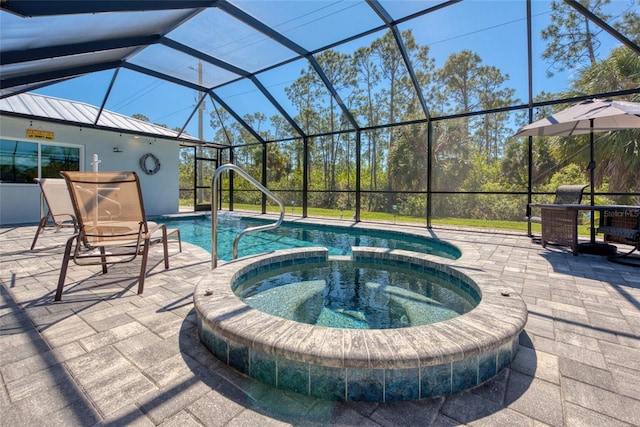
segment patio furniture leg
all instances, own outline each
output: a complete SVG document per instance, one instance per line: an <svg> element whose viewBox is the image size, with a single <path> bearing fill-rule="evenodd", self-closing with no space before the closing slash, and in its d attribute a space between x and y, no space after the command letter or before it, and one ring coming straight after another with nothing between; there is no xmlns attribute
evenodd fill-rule
<svg viewBox="0 0 640 427"><path fill-rule="evenodd" d="M39 225L34 237L30 250L33 250L35 246L40 233L44 228L49 218L49 215L48 215L40 219Z"/></svg>
<svg viewBox="0 0 640 427"><path fill-rule="evenodd" d="M144 240L143 252L142 253L141 267L138 286L138 295L142 294L144 289L144 284L146 272L147 258L149 252L150 240L150 236L147 236Z"/></svg>
<svg viewBox="0 0 640 427"><path fill-rule="evenodd" d="M177 237L177 240L172 240L167 242L177 242L179 246L179 252L182 252L181 239L180 230L176 228L174 229L167 229L167 237Z"/></svg>
<svg viewBox="0 0 640 427"><path fill-rule="evenodd" d="M63 289L67 271L69 261L71 257L71 249L73 245L73 241L77 239L78 235L76 234L66 241L65 251L60 271L60 275L55 296L55 301L60 301L61 299Z"/></svg>
<svg viewBox="0 0 640 427"><path fill-rule="evenodd" d="M164 257L164 261L165 269L169 269L168 250L168 240L167 229L165 224L162 224L163 244Z"/></svg>
<svg viewBox="0 0 640 427"><path fill-rule="evenodd" d="M105 254L105 250L104 246L101 246L100 248L101 260L102 269L102 273L105 274L107 273L107 263Z"/></svg>

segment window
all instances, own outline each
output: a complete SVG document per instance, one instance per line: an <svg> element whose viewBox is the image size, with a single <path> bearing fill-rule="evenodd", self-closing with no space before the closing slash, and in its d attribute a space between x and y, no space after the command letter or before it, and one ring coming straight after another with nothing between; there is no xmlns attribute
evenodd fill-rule
<svg viewBox="0 0 640 427"><path fill-rule="evenodd" d="M63 170L79 170L80 158L80 148L67 146L42 144L33 142L6 140L0 140L0 183L22 183L35 184L34 178L40 177L51 178L59 178L59 172ZM38 173L38 155L39 149L41 161L40 166L41 174Z"/></svg>
<svg viewBox="0 0 640 427"><path fill-rule="evenodd" d="M5 183L35 183L33 179L38 177L38 143L4 140L0 140L0 169L1 171L0 182Z"/></svg>
<svg viewBox="0 0 640 427"><path fill-rule="evenodd" d="M79 148L75 147L44 145L41 145L41 178L60 178L59 171L79 171Z"/></svg>

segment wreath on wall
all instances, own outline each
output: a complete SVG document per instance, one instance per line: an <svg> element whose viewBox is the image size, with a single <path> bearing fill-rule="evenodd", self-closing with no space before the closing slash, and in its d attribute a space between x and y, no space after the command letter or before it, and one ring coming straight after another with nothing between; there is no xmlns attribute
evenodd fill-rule
<svg viewBox="0 0 640 427"><path fill-rule="evenodd" d="M141 157L139 162L140 166L144 173L148 175L152 175L156 173L160 170L161 165L159 159L155 155L151 153L147 153ZM152 160L153 166L152 168L149 168L147 162L148 158Z"/></svg>

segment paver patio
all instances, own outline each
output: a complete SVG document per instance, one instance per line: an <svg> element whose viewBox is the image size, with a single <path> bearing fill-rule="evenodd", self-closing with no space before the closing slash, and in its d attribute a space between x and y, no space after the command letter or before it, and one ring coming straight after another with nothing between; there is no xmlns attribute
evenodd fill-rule
<svg viewBox="0 0 640 427"><path fill-rule="evenodd" d="M5 426L52 425L273 426L277 425L450 426L463 424L505 426L640 426L640 269L607 262L606 258L590 255L573 256L566 248L550 247L544 249L523 235L420 228L416 232L431 234L455 244L466 244L480 253L474 265L500 278L525 299L530 313L515 363L500 375L477 388L443 398L391 403L328 402L270 388L232 370L213 357L198 341L192 293L197 282L210 271L210 253L183 241L183 253L178 253L177 245L170 245L170 270L163 269L160 246L152 249L148 263L153 266L146 281L144 295L136 295L137 262L115 266L104 276L98 267L70 266L62 302L52 301L65 243L71 231L45 232L34 251L28 251L36 226L0 228L0 371L3 386L0 395L0 425Z"/></svg>

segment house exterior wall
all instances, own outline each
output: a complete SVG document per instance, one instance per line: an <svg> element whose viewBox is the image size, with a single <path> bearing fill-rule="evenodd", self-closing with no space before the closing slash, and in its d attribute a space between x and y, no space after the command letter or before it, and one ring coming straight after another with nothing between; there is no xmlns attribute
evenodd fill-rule
<svg viewBox="0 0 640 427"><path fill-rule="evenodd" d="M86 128L78 126L53 123L31 119L24 119L0 115L0 138L7 140L38 142L49 144L60 144L80 147L80 170L93 170L93 157L96 153L100 161L98 166L100 171L134 171L139 174L145 208L147 216L177 213L179 194L178 174L179 156L179 144L173 140L144 137L135 138L134 135ZM0 225L37 223L42 215L40 188L36 183L30 184L0 183ZM149 152L157 157L161 166L158 172L151 175L146 173L141 169L140 158ZM26 137L28 129L53 132L53 139L40 141ZM147 159L148 169L155 165L152 160ZM121 152L113 152L116 147Z"/></svg>

